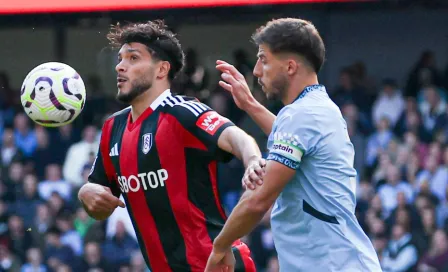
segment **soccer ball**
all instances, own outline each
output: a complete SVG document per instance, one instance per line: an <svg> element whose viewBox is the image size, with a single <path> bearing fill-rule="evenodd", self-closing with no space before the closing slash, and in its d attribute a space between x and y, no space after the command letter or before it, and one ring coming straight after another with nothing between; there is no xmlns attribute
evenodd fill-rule
<svg viewBox="0 0 448 272"><path fill-rule="evenodd" d="M73 68L66 64L55 62L48 62L40 65L29 72L22 85L21 92L21 103L27 115L35 122L40 125L48 127L58 127L66 125L74 121L81 112L85 105L86 93L84 82L80 76Z"/></svg>

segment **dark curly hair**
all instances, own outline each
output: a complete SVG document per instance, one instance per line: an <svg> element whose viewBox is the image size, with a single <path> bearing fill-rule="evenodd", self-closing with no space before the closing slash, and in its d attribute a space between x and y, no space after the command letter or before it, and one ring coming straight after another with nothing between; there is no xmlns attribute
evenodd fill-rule
<svg viewBox="0 0 448 272"><path fill-rule="evenodd" d="M174 33L168 29L163 20L155 20L144 23L134 23L123 26L119 23L112 26L107 38L113 48L119 48L125 44L135 42L145 44L153 59L158 60L168 61L171 66L168 77L171 82L183 68L185 61L185 55L182 49L179 41Z"/></svg>
<svg viewBox="0 0 448 272"><path fill-rule="evenodd" d="M314 25L310 22L305 20L292 18L283 18L270 21L256 30L252 37L253 42L257 45L266 44L273 53L295 53L303 57L317 74L320 70L325 60L325 45L320 35Z"/></svg>

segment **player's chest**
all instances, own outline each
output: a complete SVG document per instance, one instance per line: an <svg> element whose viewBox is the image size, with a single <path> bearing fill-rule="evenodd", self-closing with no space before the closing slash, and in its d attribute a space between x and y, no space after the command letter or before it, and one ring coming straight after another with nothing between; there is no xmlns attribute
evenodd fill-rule
<svg viewBox="0 0 448 272"><path fill-rule="evenodd" d="M183 146L182 139L177 131L175 126L158 118L160 117L155 114L143 122L139 126L131 127L127 124L116 127L118 133L113 133L110 142L110 152L109 156L116 171L117 175L135 175L152 173L156 173L170 165Z"/></svg>

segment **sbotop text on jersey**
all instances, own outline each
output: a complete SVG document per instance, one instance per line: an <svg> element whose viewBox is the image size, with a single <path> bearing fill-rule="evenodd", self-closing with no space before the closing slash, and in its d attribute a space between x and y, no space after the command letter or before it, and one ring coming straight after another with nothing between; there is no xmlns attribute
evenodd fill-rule
<svg viewBox="0 0 448 272"><path fill-rule="evenodd" d="M146 190L158 188L160 186L165 187L165 182L168 178L168 173L166 169L160 169L156 171L151 171L147 173L139 173L137 176L133 175L127 176L129 177L123 176L118 176L118 181L120 185L120 190L124 193L128 193L129 191L136 192L142 188L146 191Z"/></svg>

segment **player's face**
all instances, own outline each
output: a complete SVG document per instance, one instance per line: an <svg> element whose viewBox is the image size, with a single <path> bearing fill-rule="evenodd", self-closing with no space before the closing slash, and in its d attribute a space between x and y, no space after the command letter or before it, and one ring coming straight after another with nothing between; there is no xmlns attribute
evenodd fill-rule
<svg viewBox="0 0 448 272"><path fill-rule="evenodd" d="M253 74L258 78L258 82L262 87L263 92L265 93L268 99L277 99L281 100L286 94L288 86L288 81L287 74L284 70L283 60L273 54L267 45L261 44L259 47L258 55L258 59L256 64L254 68Z"/></svg>
<svg viewBox="0 0 448 272"><path fill-rule="evenodd" d="M118 89L117 100L126 103L130 103L137 97L151 88L154 80L154 62L148 50L144 44L138 43L131 43L123 45L118 54L118 60L119 62L116 67L117 75L117 85Z"/></svg>

